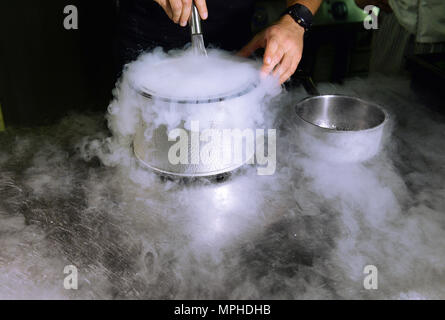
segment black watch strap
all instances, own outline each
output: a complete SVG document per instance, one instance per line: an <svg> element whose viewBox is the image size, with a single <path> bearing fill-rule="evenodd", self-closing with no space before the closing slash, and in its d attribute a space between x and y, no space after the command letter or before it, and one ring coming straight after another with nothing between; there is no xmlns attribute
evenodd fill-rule
<svg viewBox="0 0 445 320"><path fill-rule="evenodd" d="M295 21L297 23L301 26L307 31L309 30L312 24L313 19L313 15L309 9L305 6L301 4L294 4L286 9L286 11L282 14L284 15L289 14Z"/></svg>

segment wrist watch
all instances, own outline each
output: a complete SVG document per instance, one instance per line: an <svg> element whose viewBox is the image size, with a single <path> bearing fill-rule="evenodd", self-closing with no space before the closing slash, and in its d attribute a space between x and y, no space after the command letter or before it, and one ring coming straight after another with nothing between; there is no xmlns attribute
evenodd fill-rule
<svg viewBox="0 0 445 320"><path fill-rule="evenodd" d="M286 11L281 15L283 16L287 14L288 14L294 19L296 23L303 27L305 31L309 30L312 24L313 19L313 15L309 9L305 6L301 4L294 4L286 9Z"/></svg>

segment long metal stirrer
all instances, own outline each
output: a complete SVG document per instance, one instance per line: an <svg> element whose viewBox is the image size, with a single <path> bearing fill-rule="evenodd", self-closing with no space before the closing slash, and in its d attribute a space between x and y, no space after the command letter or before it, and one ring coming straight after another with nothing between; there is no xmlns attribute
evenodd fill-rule
<svg viewBox="0 0 445 320"><path fill-rule="evenodd" d="M192 48L195 53L196 54L200 55L207 56L207 54L204 43L201 25L201 19L197 8L194 3L192 6L192 10L190 20L191 36Z"/></svg>

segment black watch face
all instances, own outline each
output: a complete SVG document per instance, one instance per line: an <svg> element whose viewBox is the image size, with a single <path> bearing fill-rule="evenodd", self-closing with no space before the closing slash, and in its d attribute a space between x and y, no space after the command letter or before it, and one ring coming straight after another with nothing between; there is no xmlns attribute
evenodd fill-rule
<svg viewBox="0 0 445 320"><path fill-rule="evenodd" d="M298 8L292 8L289 13L294 20L301 26L306 30L308 30L310 26L306 21L299 13L299 12Z"/></svg>
<svg viewBox="0 0 445 320"><path fill-rule="evenodd" d="M297 23L307 30L308 29L309 29L312 23L312 14L309 9L302 5L297 4L289 8L289 13Z"/></svg>

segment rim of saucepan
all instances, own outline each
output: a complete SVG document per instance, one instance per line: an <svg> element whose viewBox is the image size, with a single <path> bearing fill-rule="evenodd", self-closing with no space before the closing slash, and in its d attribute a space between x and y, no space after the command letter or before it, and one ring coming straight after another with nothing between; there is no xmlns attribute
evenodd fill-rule
<svg viewBox="0 0 445 320"><path fill-rule="evenodd" d="M249 93L255 89L259 86L260 81L258 78L257 80L250 82L239 91L235 91L216 96L211 96L203 98L196 99L190 98L178 98L159 95L157 93L150 90L146 88L136 88L133 84L132 86L135 91L142 96L148 99L159 100L165 102L181 104L204 104L217 103L237 98L245 95Z"/></svg>
<svg viewBox="0 0 445 320"><path fill-rule="evenodd" d="M312 127L322 131L330 133L343 134L349 134L357 132L363 133L364 132L370 132L378 130L382 127L388 122L389 118L389 113L380 105L357 97L339 94L328 94L322 95L312 96L305 98L298 102L295 107L295 112L298 118L304 122ZM352 99L366 104L378 108L384 115L384 120L378 125L374 127L369 128L360 130L341 130L326 128L317 125L305 119L299 115L297 111L298 107L305 102L314 99L321 98L324 97L340 97Z"/></svg>

